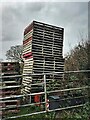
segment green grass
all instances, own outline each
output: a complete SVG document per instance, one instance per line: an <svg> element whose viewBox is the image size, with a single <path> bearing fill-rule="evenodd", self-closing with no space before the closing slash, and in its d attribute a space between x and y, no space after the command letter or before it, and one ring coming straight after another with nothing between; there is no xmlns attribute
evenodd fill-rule
<svg viewBox="0 0 90 120"><path fill-rule="evenodd" d="M80 108L73 109L69 110L65 111L67 110L61 111L60 110L58 117L59 119L58 120L89 120L90 110L90 105L88 102L87 104ZM44 113L30 116L24 117L13 119L11 120L57 120L56 118L57 116L56 112L52 112L48 113ZM36 106L31 106L27 107L21 108L19 113L15 114L16 113L12 114L8 114L7 117L14 116L23 115L32 113L37 112L41 111L40 110L40 107Z"/></svg>
<svg viewBox="0 0 90 120"><path fill-rule="evenodd" d="M13 120L45 120L43 119L52 120L56 120L54 119L55 117L55 112L51 112L53 113L44 113L30 116L18 118L12 119ZM40 110L40 108L38 107L36 107L32 106L34 107L23 108L19 110L21 111L17 114L9 114L7 117L15 116L28 114L38 111L37 112L41 111ZM35 110L36 110L37 111L35 111Z"/></svg>

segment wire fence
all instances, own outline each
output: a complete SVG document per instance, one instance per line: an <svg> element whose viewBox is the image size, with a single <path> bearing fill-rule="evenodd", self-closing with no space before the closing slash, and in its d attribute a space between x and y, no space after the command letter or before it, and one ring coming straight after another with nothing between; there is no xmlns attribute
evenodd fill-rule
<svg viewBox="0 0 90 120"><path fill-rule="evenodd" d="M3 80L4 79L15 78L22 79L22 77L29 76L37 76L41 75L43 79L40 81L35 83L31 83L31 84L27 86L35 86L35 89L38 85L39 86L38 89L41 88L42 88L42 90L37 92L29 93L27 92L26 94L22 92L22 91L24 87L22 84L18 85L10 86L1 86L0 90L1 94L0 101L0 108L1 120L13 119L18 118L18 119L22 117L29 116L37 114L55 111L65 110L70 109L81 107L87 103L88 101L89 103L90 97L89 93L90 91L90 78L89 73L90 75L90 70L81 70L77 71L70 71L60 72L37 74L18 75L6 76L2 76L0 77L1 81L2 84ZM8 96L2 96L4 92L11 88L14 89L16 88L20 90L20 94L12 94ZM52 81L48 79L48 76L61 75L59 74L63 74L63 79L60 80L56 82L52 80ZM41 99L38 101L34 101L35 97L39 97ZM13 115L11 112L14 110ZM59 88L58 86L59 84Z"/></svg>

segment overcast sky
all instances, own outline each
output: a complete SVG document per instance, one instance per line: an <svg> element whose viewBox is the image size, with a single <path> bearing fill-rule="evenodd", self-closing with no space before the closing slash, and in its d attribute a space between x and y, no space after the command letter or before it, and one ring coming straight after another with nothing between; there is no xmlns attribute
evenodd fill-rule
<svg viewBox="0 0 90 120"><path fill-rule="evenodd" d="M2 12L2 19L0 19L0 22L2 26L2 28L0 28L0 34L1 32L2 29L2 38L1 39L1 35L0 36L1 40L2 39L2 57L5 59L5 55L6 51L11 47L9 46L21 45L23 41L23 32L26 26L27 26L34 20L35 20L58 26L62 27L65 29L64 34L64 42L63 53L64 55L72 48L79 43L81 39L80 37L86 38L86 37L88 34L88 2L50 2L36 2L38 3L30 2L26 3L21 2L17 3L18 2L13 3L9 2L7 3L3 3L1 12L1 5L0 8L0 16ZM0 43L1 45L1 41ZM1 46L0 48L1 50Z"/></svg>

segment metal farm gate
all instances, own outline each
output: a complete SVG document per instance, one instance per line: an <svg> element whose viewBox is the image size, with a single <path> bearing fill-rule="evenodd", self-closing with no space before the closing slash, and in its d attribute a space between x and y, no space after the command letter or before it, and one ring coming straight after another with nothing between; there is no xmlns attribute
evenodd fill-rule
<svg viewBox="0 0 90 120"><path fill-rule="evenodd" d="M5 96L1 96L2 93L0 93L0 107L1 120L8 120L18 118L18 119L25 116L29 116L48 112L57 111L71 109L75 108L82 107L88 102L89 102L90 97L89 93L90 89L90 80L89 73L90 75L90 70L82 70L78 71L74 71L56 72L52 73L36 74L30 74L22 76L22 75L3 76L0 77L1 81L0 82L3 82L3 79L8 78L18 78L34 76L42 76L43 79L33 84L27 85L30 86L35 86L36 89L39 85L40 90L36 92L34 90L32 93L28 94L23 94L22 89L23 91L24 86L22 85L11 86L6 88L4 86L0 88L0 92L4 89L9 89L10 87L14 88L18 88L19 87L21 91L21 94L15 95ZM56 85L55 84L55 81L48 80L48 76L59 75L60 77L60 74L63 74L63 80L62 78L60 82L59 80L59 86L61 86L62 87L58 87L57 81ZM16 100L19 100L19 104L16 102L14 106L12 103ZM15 114L10 112L9 113L10 109L11 111L16 110ZM50 88L50 87L54 89L52 91ZM6 104L9 102L10 104ZM55 88L53 87L55 86Z"/></svg>

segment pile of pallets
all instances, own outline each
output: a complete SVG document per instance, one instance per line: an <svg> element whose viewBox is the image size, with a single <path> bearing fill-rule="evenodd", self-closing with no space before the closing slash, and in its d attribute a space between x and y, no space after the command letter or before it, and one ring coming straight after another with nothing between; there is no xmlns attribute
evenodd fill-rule
<svg viewBox="0 0 90 120"><path fill-rule="evenodd" d="M20 86L21 82L21 78L10 77L12 76L20 74L20 72L19 74L20 70L19 63L17 62L2 62L1 61L0 66L2 70L2 78L0 82L0 95L2 99L1 101L0 99L0 106L2 109L0 113L2 113L4 115L10 113L15 113L19 111L18 107L20 104L20 100L17 98L10 98L4 99L2 98L9 97L15 95L19 95L21 91L20 89L22 88L20 88L21 84Z"/></svg>
<svg viewBox="0 0 90 120"><path fill-rule="evenodd" d="M34 21L25 29L24 34L23 47L23 51L24 65L23 74L36 73L44 73L59 72L63 72L64 64L64 60L62 55L63 49L63 34L64 30L63 28L54 26L39 22L35 21ZM40 79L43 79L41 75L41 78L40 76L34 77L36 76L32 76L28 77L23 77L23 83L24 87L23 92L26 93L28 92L29 93L31 92L31 88L30 84L35 80L35 82L38 81L40 81ZM50 80L51 83L51 80L55 81L59 79L59 80L62 79L62 74L58 75L54 75L46 77ZM54 87L53 89L55 89Z"/></svg>

